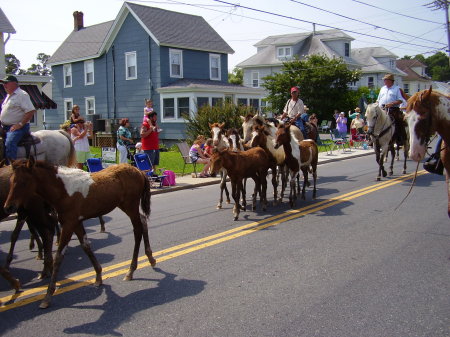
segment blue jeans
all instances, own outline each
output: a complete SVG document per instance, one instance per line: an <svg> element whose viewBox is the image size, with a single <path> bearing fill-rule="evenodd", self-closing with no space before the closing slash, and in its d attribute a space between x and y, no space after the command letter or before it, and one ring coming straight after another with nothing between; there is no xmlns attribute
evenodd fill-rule
<svg viewBox="0 0 450 337"><path fill-rule="evenodd" d="M5 148L5 157L8 161L10 159L14 160L17 159L17 150L18 144L23 137L25 135L30 133L30 124L28 123L21 128L13 131L9 131L12 126L7 126L3 125L2 127L6 134Z"/></svg>
<svg viewBox="0 0 450 337"><path fill-rule="evenodd" d="M153 166L155 166L159 165L159 158L160 160L159 150L144 150L144 154L145 153L148 155Z"/></svg>

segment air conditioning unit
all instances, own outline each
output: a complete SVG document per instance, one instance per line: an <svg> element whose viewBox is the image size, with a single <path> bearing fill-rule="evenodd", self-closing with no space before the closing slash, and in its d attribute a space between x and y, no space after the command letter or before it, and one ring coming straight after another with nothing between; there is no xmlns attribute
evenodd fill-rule
<svg viewBox="0 0 450 337"><path fill-rule="evenodd" d="M105 131L105 121L104 119L100 119L100 115L96 115L95 114L91 115L87 115L87 120L91 122L92 122L94 132L103 131L101 132Z"/></svg>

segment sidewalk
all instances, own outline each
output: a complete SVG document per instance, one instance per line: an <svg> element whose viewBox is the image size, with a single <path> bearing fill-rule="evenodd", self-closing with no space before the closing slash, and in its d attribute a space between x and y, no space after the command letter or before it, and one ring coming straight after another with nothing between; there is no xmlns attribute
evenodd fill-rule
<svg viewBox="0 0 450 337"><path fill-rule="evenodd" d="M176 185L174 186L159 188L152 188L151 190L153 195L186 189L215 184L217 184L221 181L219 177L197 178L193 178L190 174L182 176L176 176ZM359 148L351 148L351 152L347 149L344 153L342 150L333 150L331 155L326 152L319 153L318 164L319 165L341 160L344 160L374 154L373 148L369 148L366 150Z"/></svg>

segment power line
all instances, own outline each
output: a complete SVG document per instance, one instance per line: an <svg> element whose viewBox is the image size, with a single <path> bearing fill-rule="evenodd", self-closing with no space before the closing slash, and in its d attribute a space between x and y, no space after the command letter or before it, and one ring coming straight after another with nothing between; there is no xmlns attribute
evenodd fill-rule
<svg viewBox="0 0 450 337"><path fill-rule="evenodd" d="M346 29L344 29L328 25L318 23L307 20L300 19L289 16L284 15L271 12L258 9L240 5L241 4L235 4L220 0L211 0L216 2L223 3L249 10L261 13L275 16L283 18L316 25L321 26L328 28L335 29L355 34L362 35L375 38L393 42L405 43L402 41L396 40L377 36L369 34L361 33ZM421 45L416 43L410 43L408 44L429 49L433 47Z"/></svg>
<svg viewBox="0 0 450 337"><path fill-rule="evenodd" d="M311 5L295 0L289 0L292 2L300 4L309 7L328 13L353 21L365 24L373 27L377 29L380 29L395 33L422 40L429 42L441 44L443 43L439 42L433 41L408 34L400 32L387 28L382 27L374 24L362 21L361 20L352 18L338 13L324 9Z"/></svg>
<svg viewBox="0 0 450 337"><path fill-rule="evenodd" d="M439 22L437 22L425 19L415 17L406 15L404 14L388 10L384 8L378 7L374 5L369 4L358 0L351 0L353 1L367 6L371 7L391 13L395 14L409 18L422 21L427 22L438 24L442 24Z"/></svg>

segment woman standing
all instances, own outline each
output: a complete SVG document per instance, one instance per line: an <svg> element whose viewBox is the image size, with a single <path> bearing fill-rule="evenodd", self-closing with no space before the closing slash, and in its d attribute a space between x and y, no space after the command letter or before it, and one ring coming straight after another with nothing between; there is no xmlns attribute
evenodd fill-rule
<svg viewBox="0 0 450 337"><path fill-rule="evenodd" d="M128 118L122 118L120 121L119 125L120 125L118 130L117 131L117 148L119 152L119 163L128 163L128 159L127 156L128 152L127 145L129 145L133 143L131 132L129 129L130 125Z"/></svg>
<svg viewBox="0 0 450 337"><path fill-rule="evenodd" d="M77 166L79 169L83 169L83 165L89 157L90 159L91 157L90 149L89 145L88 134L92 129L92 123L85 123L83 119L79 119L77 123L71 125L71 137L74 143L74 147L76 152Z"/></svg>

